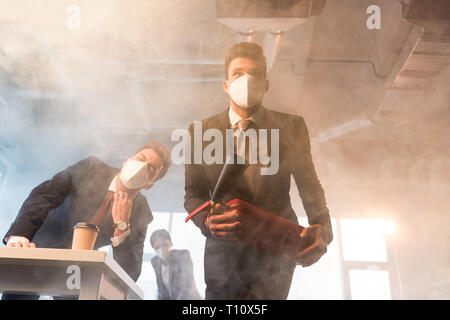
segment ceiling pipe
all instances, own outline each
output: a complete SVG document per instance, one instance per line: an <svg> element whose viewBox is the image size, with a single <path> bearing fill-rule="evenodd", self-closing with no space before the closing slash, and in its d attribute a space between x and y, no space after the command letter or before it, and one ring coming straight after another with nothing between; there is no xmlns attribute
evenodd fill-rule
<svg viewBox="0 0 450 320"><path fill-rule="evenodd" d="M237 31L237 42L252 42L254 41L254 37L255 33L253 30L249 30L245 31Z"/></svg>
<svg viewBox="0 0 450 320"><path fill-rule="evenodd" d="M265 53L267 60L267 66L268 72L271 71L274 65L278 55L281 38L284 32L283 31L280 31L276 32L265 32L263 44L263 49Z"/></svg>

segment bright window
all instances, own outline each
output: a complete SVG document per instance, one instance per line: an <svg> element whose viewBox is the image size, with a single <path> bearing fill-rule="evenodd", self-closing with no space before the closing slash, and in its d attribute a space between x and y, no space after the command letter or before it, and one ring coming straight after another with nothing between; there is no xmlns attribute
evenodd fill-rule
<svg viewBox="0 0 450 320"><path fill-rule="evenodd" d="M389 272L385 270L357 269L350 269L349 271L351 292L352 298L354 300L386 300L391 299L391 294L389 282Z"/></svg>
<svg viewBox="0 0 450 320"><path fill-rule="evenodd" d="M327 299L343 299L340 264L340 260L337 245L337 241L332 241L327 249L327 253L315 264L309 267L304 268L301 266L297 266L294 273L288 298L290 300ZM306 218L299 218L299 224L306 227L308 224ZM335 229L335 220L331 218L333 230Z"/></svg>
<svg viewBox="0 0 450 320"><path fill-rule="evenodd" d="M340 218L337 225L337 219L331 219L333 229L334 239L327 248L327 253L315 264L306 268L297 265L294 274L288 299L298 300L317 299L345 299L344 293L348 291L352 299L391 299L391 288L389 274L392 270L381 270L377 264L386 266L387 258L385 234L393 231L393 225L387 221L379 219L346 219ZM308 226L306 217L301 217L298 222L304 226ZM349 266L356 262L362 269L356 269ZM347 274L348 282L344 284L345 274ZM341 226L340 231L336 229L339 224ZM344 259L341 261L341 254Z"/></svg>
<svg viewBox="0 0 450 320"><path fill-rule="evenodd" d="M343 256L343 265L348 277L349 298L357 300L364 299L392 299L389 273L394 271L392 261L388 261L386 234L394 232L394 224L390 221L379 219L340 219Z"/></svg>
<svg viewBox="0 0 450 320"><path fill-rule="evenodd" d="M138 286L144 291L144 300L157 300L157 292L158 290L157 286L156 277L151 261L143 261L142 265L141 274L137 282Z"/></svg>
<svg viewBox="0 0 450 320"><path fill-rule="evenodd" d="M190 253L193 263L194 273L194 277L198 291L203 298L205 294L206 285L204 281L204 258L205 238L201 233L198 227L191 221L185 224L186 213L176 213L173 215L172 226L172 239L175 249L187 249Z"/></svg>
<svg viewBox="0 0 450 320"><path fill-rule="evenodd" d="M157 300L157 286L155 273L152 265L151 264L151 259L155 254L154 250L150 244L150 240L151 234L155 231L159 229L164 229L168 231L170 230L170 225L171 213L167 212L152 212L154 220L149 224L144 245L144 254L140 277L137 282L138 286L144 291L144 299L149 300Z"/></svg>
<svg viewBox="0 0 450 320"><path fill-rule="evenodd" d="M6 169L6 165L3 163L1 159L0 160L0 201L2 198L2 196L4 188L5 181L3 181L5 178Z"/></svg>
<svg viewBox="0 0 450 320"><path fill-rule="evenodd" d="M340 219L342 239L343 253L344 260L349 261L371 261L386 262L387 258L385 232L383 220L373 219Z"/></svg>

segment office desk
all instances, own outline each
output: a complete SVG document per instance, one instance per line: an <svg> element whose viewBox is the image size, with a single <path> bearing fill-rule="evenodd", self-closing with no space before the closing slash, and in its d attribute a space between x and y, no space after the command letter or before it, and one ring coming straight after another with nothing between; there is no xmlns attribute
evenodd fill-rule
<svg viewBox="0 0 450 320"><path fill-rule="evenodd" d="M30 293L44 295L79 295L80 300L112 299L116 300L131 299L144 299L143 292L124 270L106 252L93 250L48 249L44 248L20 248L0 247L0 292L21 293Z"/></svg>

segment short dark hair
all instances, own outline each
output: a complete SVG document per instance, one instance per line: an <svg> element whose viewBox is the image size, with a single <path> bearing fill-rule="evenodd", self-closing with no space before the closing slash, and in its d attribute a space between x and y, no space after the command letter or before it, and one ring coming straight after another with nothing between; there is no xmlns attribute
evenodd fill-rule
<svg viewBox="0 0 450 320"><path fill-rule="evenodd" d="M141 151L146 149L150 149L157 153L160 158L162 162L163 166L162 170L158 179L161 179L167 172L171 164L171 159L170 154L167 149L164 145L158 142L150 141L141 147L135 154L139 153Z"/></svg>
<svg viewBox="0 0 450 320"><path fill-rule="evenodd" d="M153 232L150 238L150 243L152 248L157 239L165 239L171 241L171 238L169 232L164 229L160 229Z"/></svg>
<svg viewBox="0 0 450 320"><path fill-rule="evenodd" d="M228 81L228 72L229 66L232 60L236 58L241 57L256 60L262 64L263 66L264 75L266 75L267 67L266 58L263 53L263 49L258 45L254 43L250 42L240 42L233 45L229 50L225 58L225 76Z"/></svg>

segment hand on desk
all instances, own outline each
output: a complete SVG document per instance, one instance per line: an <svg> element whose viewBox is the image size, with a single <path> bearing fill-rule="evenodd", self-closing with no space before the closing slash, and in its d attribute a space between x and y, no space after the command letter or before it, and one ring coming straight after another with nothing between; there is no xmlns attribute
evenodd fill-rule
<svg viewBox="0 0 450 320"><path fill-rule="evenodd" d="M237 239L237 233L241 227L241 223L239 219L241 211L239 204L235 204L229 207L224 208L219 204L215 204L215 212L207 217L205 224L209 229L211 233L215 238L225 240L230 240Z"/></svg>
<svg viewBox="0 0 450 320"><path fill-rule="evenodd" d="M303 239L311 238L312 244L296 255L296 263L305 267L309 266L313 264L319 260L323 254L327 253L327 243L324 238L325 231L323 226L319 224L314 224L303 230L300 234L300 238L305 238Z"/></svg>
<svg viewBox="0 0 450 320"><path fill-rule="evenodd" d="M6 246L9 247L21 247L32 248L36 248L36 245L33 243L32 242L30 243L28 239L24 237L16 236L10 236L9 238Z"/></svg>

